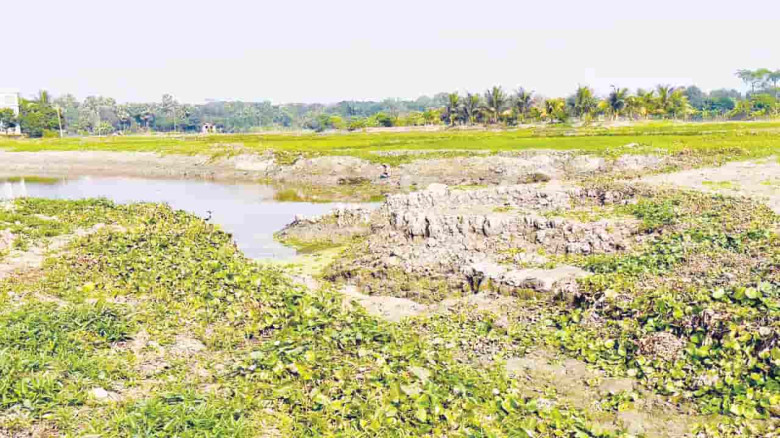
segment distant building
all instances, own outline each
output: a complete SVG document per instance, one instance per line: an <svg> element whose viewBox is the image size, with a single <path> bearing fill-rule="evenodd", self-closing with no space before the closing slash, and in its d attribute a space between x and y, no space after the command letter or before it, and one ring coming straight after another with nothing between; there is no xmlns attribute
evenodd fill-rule
<svg viewBox="0 0 780 438"><path fill-rule="evenodd" d="M19 114L19 95L18 91L14 90L4 89L0 89L0 109L8 108L12 109L17 117ZM18 123L15 128L11 130L6 131L7 134L21 135L21 131Z"/></svg>

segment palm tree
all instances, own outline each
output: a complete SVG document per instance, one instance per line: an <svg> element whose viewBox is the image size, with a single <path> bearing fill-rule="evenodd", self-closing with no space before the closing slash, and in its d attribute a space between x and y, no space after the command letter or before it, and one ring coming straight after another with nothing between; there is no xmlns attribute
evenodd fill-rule
<svg viewBox="0 0 780 438"><path fill-rule="evenodd" d="M658 96L656 99L657 103L657 110L661 115L666 116L670 112L672 104L672 95L675 91L675 87L668 85L658 85L656 89Z"/></svg>
<svg viewBox="0 0 780 438"><path fill-rule="evenodd" d="M551 123L557 120L563 122L567 119L566 104L565 100L561 98L554 98L552 99L547 99L544 103L544 117Z"/></svg>
<svg viewBox="0 0 780 438"><path fill-rule="evenodd" d="M522 86L516 92L514 104L517 111L520 116L520 118L524 121L530 110L533 102L533 91L526 91Z"/></svg>
<svg viewBox="0 0 780 438"><path fill-rule="evenodd" d="M447 95L448 100L445 109L445 115L449 122L450 126L454 126L456 120L458 116L460 109L460 97L457 92L455 93L451 93Z"/></svg>
<svg viewBox="0 0 780 438"><path fill-rule="evenodd" d="M494 86L492 89L486 90L485 95L486 110L491 114L493 123L498 123L499 113L500 115L506 105L507 97L501 86Z"/></svg>
<svg viewBox="0 0 780 438"><path fill-rule="evenodd" d="M681 115L688 115L691 111L691 105L690 105L687 97L684 93L683 87L674 89L669 98L670 105L669 110L672 115L675 119Z"/></svg>
<svg viewBox="0 0 780 438"><path fill-rule="evenodd" d="M626 99L626 103L625 112L628 117L635 119L647 116L647 109L644 104L642 96L628 96Z"/></svg>
<svg viewBox="0 0 780 438"><path fill-rule="evenodd" d="M44 105L48 105L50 102L50 95L48 91L44 90L39 90L37 100L37 102Z"/></svg>
<svg viewBox="0 0 780 438"><path fill-rule="evenodd" d="M655 91L653 90L646 90L639 88L636 93L637 98L643 109L646 116L654 112L656 108Z"/></svg>
<svg viewBox="0 0 780 438"><path fill-rule="evenodd" d="M574 104L573 104L575 116L582 117L591 113L597 107L597 102L592 89L586 86L579 86L575 93L574 100Z"/></svg>
<svg viewBox="0 0 780 438"><path fill-rule="evenodd" d="M464 114L468 124L472 124L475 122L477 114L479 110L480 104L480 96L477 94L467 93L466 97L463 102L462 108L465 114Z"/></svg>
<svg viewBox="0 0 780 438"><path fill-rule="evenodd" d="M621 112L626 106L626 99L628 95L628 90L625 88L619 88L613 85L612 90L609 95L607 99L608 104L611 111L616 121L619 116Z"/></svg>

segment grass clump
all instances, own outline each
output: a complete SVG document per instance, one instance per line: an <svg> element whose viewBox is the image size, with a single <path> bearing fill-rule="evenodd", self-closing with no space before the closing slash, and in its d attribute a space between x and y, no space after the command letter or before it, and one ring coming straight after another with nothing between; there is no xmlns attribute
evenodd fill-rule
<svg viewBox="0 0 780 438"><path fill-rule="evenodd" d="M774 233L779 219L767 208L747 200L694 193L658 193L652 198L643 198L625 209L644 222L642 231L650 234L646 245L624 254L590 256L570 259L596 274L581 281L579 303L576 308L563 310L556 319L557 330L551 338L553 343L566 351L612 371L637 377L655 391L676 400L693 400L704 414L722 414L750 420L767 419L780 415L780 351L777 347L780 334L780 279L777 275L778 236ZM603 322L596 327L581 324L586 316Z"/></svg>
<svg viewBox="0 0 780 438"><path fill-rule="evenodd" d="M7 309L0 313L0 404L0 410L12 408L33 416L39 416L67 406L79 406L85 403L91 386L101 386L114 379L128 378L131 373L126 358L111 356L109 352L112 343L126 340L134 331L133 324L122 313L120 309L102 303L94 304L71 305L61 308L54 304L32 303L15 308Z"/></svg>
<svg viewBox="0 0 780 438"><path fill-rule="evenodd" d="M737 189L738 185L731 181L704 181L701 183L705 186L710 187L716 189Z"/></svg>

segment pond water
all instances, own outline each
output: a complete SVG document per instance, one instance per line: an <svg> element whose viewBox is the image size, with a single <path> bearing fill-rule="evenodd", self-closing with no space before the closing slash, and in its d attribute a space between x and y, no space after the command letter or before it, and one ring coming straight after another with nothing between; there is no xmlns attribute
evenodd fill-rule
<svg viewBox="0 0 780 438"><path fill-rule="evenodd" d="M204 181L82 177L82 178L43 183L34 181L1 183L0 197L24 196L60 199L106 198L119 203L143 202L166 203L174 208L187 211L205 219L210 217L211 222L218 224L226 231L232 234L238 246L248 257L285 259L295 256L296 251L273 240L273 233L280 230L295 218L295 214L312 215L326 213L338 204L294 202L278 202L273 199L274 189L270 186L254 184L232 184L208 182Z"/></svg>

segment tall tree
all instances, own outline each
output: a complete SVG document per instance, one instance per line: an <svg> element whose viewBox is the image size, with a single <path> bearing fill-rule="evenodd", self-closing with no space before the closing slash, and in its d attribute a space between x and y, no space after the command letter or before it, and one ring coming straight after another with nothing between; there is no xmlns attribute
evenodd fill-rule
<svg viewBox="0 0 780 438"><path fill-rule="evenodd" d="M641 105L644 109L645 116L654 113L656 110L657 102L655 98L655 90L646 90L639 88L636 93L636 95Z"/></svg>
<svg viewBox="0 0 780 438"><path fill-rule="evenodd" d="M0 132L5 132L11 128L15 128L17 123L17 119L16 115L12 109L8 108L2 108L0 111Z"/></svg>
<svg viewBox="0 0 780 438"><path fill-rule="evenodd" d="M533 92L525 90L522 86L516 92L514 102L516 110L521 121L525 121L528 115L533 104Z"/></svg>
<svg viewBox="0 0 780 438"><path fill-rule="evenodd" d="M780 70L776 70L768 74L768 79L772 84L776 100L780 100L780 89L778 89L778 82L780 82Z"/></svg>
<svg viewBox="0 0 780 438"><path fill-rule="evenodd" d="M447 119L450 126L454 126L458 118L460 111L461 106L460 101L460 95L456 92L448 94L448 99L447 104L445 108L445 116Z"/></svg>
<svg viewBox="0 0 780 438"><path fill-rule="evenodd" d="M463 110L468 124L474 124L476 120L477 115L481 103L480 98L478 94L467 93L467 94L463 102Z"/></svg>
<svg viewBox="0 0 780 438"><path fill-rule="evenodd" d="M66 94L53 100L54 105L60 108L61 110L64 127L68 132L77 132L79 113L79 108L80 104L76 97L70 94Z"/></svg>
<svg viewBox="0 0 780 438"><path fill-rule="evenodd" d="M647 109L642 98L639 96L626 96L625 114L630 118L635 119L639 118L646 117L647 113Z"/></svg>
<svg viewBox="0 0 780 438"><path fill-rule="evenodd" d="M704 108L705 102L707 96L701 89L694 85L685 88L683 93L687 98L691 106L701 111Z"/></svg>
<svg viewBox="0 0 780 438"><path fill-rule="evenodd" d="M589 115L597 108L598 101L595 97L592 89L587 86L579 86L574 95L573 107L575 116L581 118Z"/></svg>
<svg viewBox="0 0 780 438"><path fill-rule="evenodd" d="M492 117L491 118L493 123L498 123L499 116L506 106L507 100L506 94L501 86L495 86L485 92L485 101L486 109Z"/></svg>
<svg viewBox="0 0 780 438"><path fill-rule="evenodd" d="M626 99L628 96L628 90L625 88L620 88L613 85L612 90L608 96L607 101L609 105L610 110L613 115L614 119L616 119L619 117L626 106Z"/></svg>
<svg viewBox="0 0 780 438"><path fill-rule="evenodd" d="M752 91L754 91L754 74L752 70L746 69L740 69L734 74L744 82L746 86L751 87Z"/></svg>
<svg viewBox="0 0 780 438"><path fill-rule="evenodd" d="M675 119L681 116L685 117L691 113L691 106L687 97L684 93L684 89L679 88L674 89L669 97L669 105L668 110L670 115Z"/></svg>
<svg viewBox="0 0 780 438"><path fill-rule="evenodd" d="M160 107L164 115L170 120L173 127L173 131L177 130L177 121L178 114L177 114L179 105L173 96L169 94L163 94Z"/></svg>
<svg viewBox="0 0 780 438"><path fill-rule="evenodd" d="M755 84L762 88L767 88L770 81L770 78L772 71L766 68L759 68L753 72Z"/></svg>
<svg viewBox="0 0 780 438"><path fill-rule="evenodd" d="M49 131L56 131L59 126L57 111L50 105L46 99L39 101L40 95L34 100L20 99L20 110L18 120L21 131L31 137L41 137Z"/></svg>
<svg viewBox="0 0 780 438"><path fill-rule="evenodd" d="M663 116L667 116L671 112L672 102L672 95L675 91L675 87L668 85L658 85L656 88L657 95L656 99L656 112Z"/></svg>
<svg viewBox="0 0 780 438"><path fill-rule="evenodd" d="M37 102L43 105L49 105L51 102L51 100L49 92L45 90L39 90L38 95L36 98Z"/></svg>
<svg viewBox="0 0 780 438"><path fill-rule="evenodd" d="M566 110L566 101L562 98L552 98L544 101L542 117L552 124L556 121L564 122L568 119L568 114Z"/></svg>
<svg viewBox="0 0 780 438"><path fill-rule="evenodd" d="M118 105L116 108L116 114L118 121L118 130L123 131L129 129L132 123L133 118L131 114L131 111L128 105Z"/></svg>

